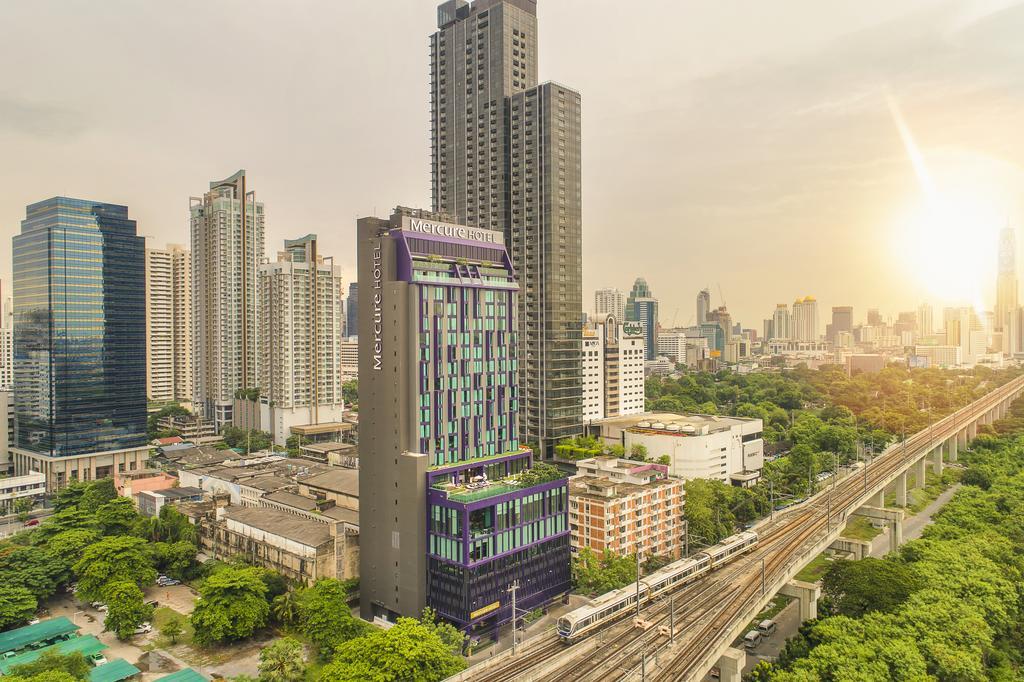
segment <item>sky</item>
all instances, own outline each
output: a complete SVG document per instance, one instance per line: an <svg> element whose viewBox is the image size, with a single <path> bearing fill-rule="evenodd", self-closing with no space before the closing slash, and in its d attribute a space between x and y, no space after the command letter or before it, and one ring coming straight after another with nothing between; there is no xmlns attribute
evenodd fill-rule
<svg viewBox="0 0 1024 682"><path fill-rule="evenodd" d="M660 301L663 326L692 324L697 290L710 287L714 306L725 302L735 318L757 329L778 303L814 294L824 323L831 305L854 305L857 321L873 306L893 315L923 301L992 306L998 229L1024 222L1024 1L1005 0L705 0L539 0L540 76L582 91L584 308L592 309L594 288L610 286L626 290L643 275ZM152 246L188 242L188 199L242 167L266 209L268 257L282 247L282 240L314 232L348 279L355 275L355 218L387 214L394 205L429 207L428 35L436 28L433 0L102 0L4 0L0 13L0 278L10 281L10 237L19 231L25 205L57 194L125 204Z"/></svg>

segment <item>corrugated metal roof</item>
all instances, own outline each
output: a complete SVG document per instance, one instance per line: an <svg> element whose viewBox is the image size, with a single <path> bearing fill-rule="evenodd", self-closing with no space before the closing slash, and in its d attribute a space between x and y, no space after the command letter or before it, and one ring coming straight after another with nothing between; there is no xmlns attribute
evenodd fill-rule
<svg viewBox="0 0 1024 682"><path fill-rule="evenodd" d="M108 647L92 635L86 635L78 637L43 648L25 652L14 657L0 660L0 674L7 674L10 668L19 665L32 662L45 652L54 651L62 655L66 655L76 651L80 652L87 657L104 650Z"/></svg>
<svg viewBox="0 0 1024 682"><path fill-rule="evenodd" d="M18 650L35 643L52 639L63 634L73 633L78 630L79 626L73 624L68 618L63 616L46 620L35 624L0 633L0 654Z"/></svg>
<svg viewBox="0 0 1024 682"><path fill-rule="evenodd" d="M125 660L119 658L94 668L90 671L89 678L90 682L119 682L140 673L139 669Z"/></svg>

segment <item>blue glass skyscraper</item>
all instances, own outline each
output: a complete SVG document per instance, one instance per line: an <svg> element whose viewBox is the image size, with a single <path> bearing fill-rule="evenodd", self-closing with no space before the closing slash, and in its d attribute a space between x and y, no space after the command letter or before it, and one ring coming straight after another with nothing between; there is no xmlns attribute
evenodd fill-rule
<svg viewBox="0 0 1024 682"><path fill-rule="evenodd" d="M59 488L73 480L90 480L140 468L146 457L146 393L145 244L125 206L57 196L29 206L19 234L13 238L15 444L13 450L17 473L33 470L46 472L49 489Z"/></svg>

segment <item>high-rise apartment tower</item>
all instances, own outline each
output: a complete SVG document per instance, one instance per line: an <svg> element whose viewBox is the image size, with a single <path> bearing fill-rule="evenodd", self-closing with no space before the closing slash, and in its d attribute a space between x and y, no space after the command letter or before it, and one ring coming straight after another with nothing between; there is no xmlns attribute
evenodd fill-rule
<svg viewBox="0 0 1024 682"><path fill-rule="evenodd" d="M231 423L235 391L240 389L257 388L259 375L257 334L260 327L257 288L258 268L264 257L264 205L255 201L255 193L247 187L245 171L241 170L226 180L211 182L208 193L190 199L191 231L192 241L194 406L200 415L214 419L218 429Z"/></svg>
<svg viewBox="0 0 1024 682"><path fill-rule="evenodd" d="M193 399L191 261L190 252L181 245L172 244L163 249L146 248L146 314L147 336L147 395L151 402L177 402L190 404Z"/></svg>
<svg viewBox="0 0 1024 682"><path fill-rule="evenodd" d="M519 413L522 438L550 456L557 441L582 432L582 373L581 356L582 264L580 94L556 83L538 84L536 0L449 0L438 7L438 28L431 40L432 208L466 225L503 231L521 289L519 297L519 340L522 404Z"/></svg>

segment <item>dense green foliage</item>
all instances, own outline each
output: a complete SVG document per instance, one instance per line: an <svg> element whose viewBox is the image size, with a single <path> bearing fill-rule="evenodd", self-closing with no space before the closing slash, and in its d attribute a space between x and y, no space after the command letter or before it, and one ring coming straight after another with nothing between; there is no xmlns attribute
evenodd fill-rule
<svg viewBox="0 0 1024 682"><path fill-rule="evenodd" d="M65 655L61 655L54 651L48 651L43 653L34 661L20 665L12 666L7 676L4 677L5 682L17 677L31 678L46 675L48 680L59 679L53 675L65 675L77 680L88 680L91 665L80 652L75 652Z"/></svg>
<svg viewBox="0 0 1024 682"><path fill-rule="evenodd" d="M542 462L535 462L531 468L521 471L518 475L519 484L524 487L529 487L565 478L568 476L556 467L550 464Z"/></svg>
<svg viewBox="0 0 1024 682"><path fill-rule="evenodd" d="M297 640L289 637L285 637L262 649L259 656L259 682L301 682L305 679L306 667L303 645Z"/></svg>
<svg viewBox="0 0 1024 682"><path fill-rule="evenodd" d="M913 541L883 560L837 563L826 576L825 585L833 614L807 626L791 641L776 665L761 664L754 679L778 682L806 682L818 680L863 680L867 682L898 680L1020 680L1024 669L1024 614L1020 595L1024 566L1024 446L1024 402L1016 402L1010 418L996 423L995 430L1003 436L980 436L962 456L970 471L985 473L980 477L964 477L985 485L966 485L942 510L920 540Z"/></svg>
<svg viewBox="0 0 1024 682"><path fill-rule="evenodd" d="M9 674L4 678L6 682L76 682L76 680L84 680L88 677L77 678L64 671L58 670L48 670L35 675L27 676L22 675L16 676Z"/></svg>
<svg viewBox="0 0 1024 682"><path fill-rule="evenodd" d="M343 394L343 398L346 408L353 409L358 409L358 380L352 380L343 383L342 388Z"/></svg>
<svg viewBox="0 0 1024 682"><path fill-rule="evenodd" d="M200 644L225 643L247 638L267 623L270 608L266 596L268 590L262 576L263 569L252 567L241 567L227 565L214 572L203 581L199 589L200 597L189 619L195 631L194 640Z"/></svg>
<svg viewBox="0 0 1024 682"><path fill-rule="evenodd" d="M240 449L246 453L256 452L269 449L272 443L272 437L270 433L256 430L248 430L231 426L225 428L221 431L224 441L229 447Z"/></svg>
<svg viewBox="0 0 1024 682"><path fill-rule="evenodd" d="M349 640L364 634L368 627L364 622L355 618L348 607L346 590L340 581L333 579L320 579L310 587L299 590L297 596L298 630L312 642L322 659L329 659L338 646Z"/></svg>
<svg viewBox="0 0 1024 682"><path fill-rule="evenodd" d="M35 611L37 605L36 596L26 588L18 586L5 586L0 592L0 628L21 624L30 619Z"/></svg>
<svg viewBox="0 0 1024 682"><path fill-rule="evenodd" d="M319 680L323 682L393 682L400 681L433 682L444 679L464 669L467 665L462 658L452 652L450 648L432 628L414 619L400 618L396 625L388 629L374 629L367 634L347 641L337 647L332 661L323 668Z"/></svg>
<svg viewBox="0 0 1024 682"><path fill-rule="evenodd" d="M617 556L606 550L599 556L588 547L584 547L572 557L572 578L575 591L585 594L596 595L617 589L636 581L637 576L635 555Z"/></svg>
<svg viewBox="0 0 1024 682"><path fill-rule="evenodd" d="M152 616L153 608L144 604L144 594L136 583L127 581L116 581L108 584L104 592L104 600L108 607L108 611L104 623L104 629L115 633L118 639L125 640L132 636L137 627Z"/></svg>
<svg viewBox="0 0 1024 682"><path fill-rule="evenodd" d="M147 431L149 440L174 436L179 434L172 430L165 430L160 427L158 423L161 419L168 417L189 416L193 413L176 403L172 403L149 415L147 421Z"/></svg>
<svg viewBox="0 0 1024 682"><path fill-rule="evenodd" d="M117 582L129 582L140 586L152 584L157 576L157 571L153 568L146 540L132 536L122 535L103 538L85 548L79 560L73 567L78 579L78 597L86 601L102 601L109 584Z"/></svg>

